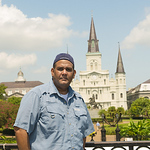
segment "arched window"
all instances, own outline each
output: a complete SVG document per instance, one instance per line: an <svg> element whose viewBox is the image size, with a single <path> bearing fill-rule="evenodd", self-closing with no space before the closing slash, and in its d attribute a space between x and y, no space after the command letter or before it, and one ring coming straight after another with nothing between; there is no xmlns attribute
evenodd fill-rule
<svg viewBox="0 0 150 150"><path fill-rule="evenodd" d="M123 93L120 93L120 98L123 98Z"/></svg>
<svg viewBox="0 0 150 150"><path fill-rule="evenodd" d="M95 62L95 70L97 70L97 62Z"/></svg>
<svg viewBox="0 0 150 150"><path fill-rule="evenodd" d="M85 87L85 80L83 80L83 84Z"/></svg>
<svg viewBox="0 0 150 150"><path fill-rule="evenodd" d="M149 99L149 97L147 96L143 97Z"/></svg>
<svg viewBox="0 0 150 150"><path fill-rule="evenodd" d="M98 95L97 94L95 95L96 99L98 99Z"/></svg>
<svg viewBox="0 0 150 150"><path fill-rule="evenodd" d="M112 100L114 100L114 93L112 93Z"/></svg>
<svg viewBox="0 0 150 150"><path fill-rule="evenodd" d="M91 63L90 66L91 66L91 70L93 70L93 63Z"/></svg>
<svg viewBox="0 0 150 150"><path fill-rule="evenodd" d="M104 79L104 85L106 85L106 79Z"/></svg>

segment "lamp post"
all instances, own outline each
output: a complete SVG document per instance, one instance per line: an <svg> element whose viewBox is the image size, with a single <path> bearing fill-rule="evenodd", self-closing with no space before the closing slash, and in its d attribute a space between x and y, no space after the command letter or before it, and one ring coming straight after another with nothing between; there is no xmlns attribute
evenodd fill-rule
<svg viewBox="0 0 150 150"><path fill-rule="evenodd" d="M102 141L106 141L106 131L104 127L104 124L105 114L102 114L102 118L103 124L101 132L101 139Z"/></svg>

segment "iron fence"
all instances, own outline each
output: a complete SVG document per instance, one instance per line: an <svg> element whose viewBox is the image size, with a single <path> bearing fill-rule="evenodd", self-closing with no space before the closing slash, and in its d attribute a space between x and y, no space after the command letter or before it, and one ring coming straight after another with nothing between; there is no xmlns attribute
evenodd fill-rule
<svg viewBox="0 0 150 150"><path fill-rule="evenodd" d="M109 146L111 150L114 150L119 148L119 150L143 150L141 149L145 150L145 148L150 149L150 141L110 141L108 142L87 142L85 146L87 148L92 148L92 150L99 150L97 149L106 150ZM17 144L0 144L0 149L3 150L18 150Z"/></svg>

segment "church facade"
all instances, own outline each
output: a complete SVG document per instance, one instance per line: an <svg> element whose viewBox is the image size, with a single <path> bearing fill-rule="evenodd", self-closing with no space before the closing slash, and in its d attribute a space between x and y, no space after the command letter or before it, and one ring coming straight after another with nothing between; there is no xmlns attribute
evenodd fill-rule
<svg viewBox="0 0 150 150"><path fill-rule="evenodd" d="M93 98L98 105L99 103L99 109L106 109L111 106L115 106L116 108L121 107L122 107L126 110L127 109L126 88L126 77L123 64L122 57L121 58L120 47L119 49L118 56L116 73L115 74L115 80L114 78L110 78L110 75L108 70L102 70L101 65L101 56L102 56L99 50L99 47L97 38L94 23L93 18L92 16L91 22L90 33L88 43L88 50L86 56L86 70L84 71L80 71L79 77L79 81L78 79L72 81L71 85L73 89L81 94L84 100L88 105L90 98Z"/></svg>

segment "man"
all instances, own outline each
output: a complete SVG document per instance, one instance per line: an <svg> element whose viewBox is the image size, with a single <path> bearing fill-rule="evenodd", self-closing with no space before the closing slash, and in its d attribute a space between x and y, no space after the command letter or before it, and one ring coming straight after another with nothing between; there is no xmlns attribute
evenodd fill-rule
<svg viewBox="0 0 150 150"><path fill-rule="evenodd" d="M83 150L85 147L86 136L95 131L94 130L93 125L89 114L86 106L81 96L73 90L70 86L70 84L76 73L74 69L74 60L70 55L65 53L60 53L62 54L57 55L54 61L53 66L51 70L52 77L52 81L46 84L41 85L34 88L27 93L23 98L21 102L20 106L14 126L17 141L19 150L77 150Z"/></svg>

